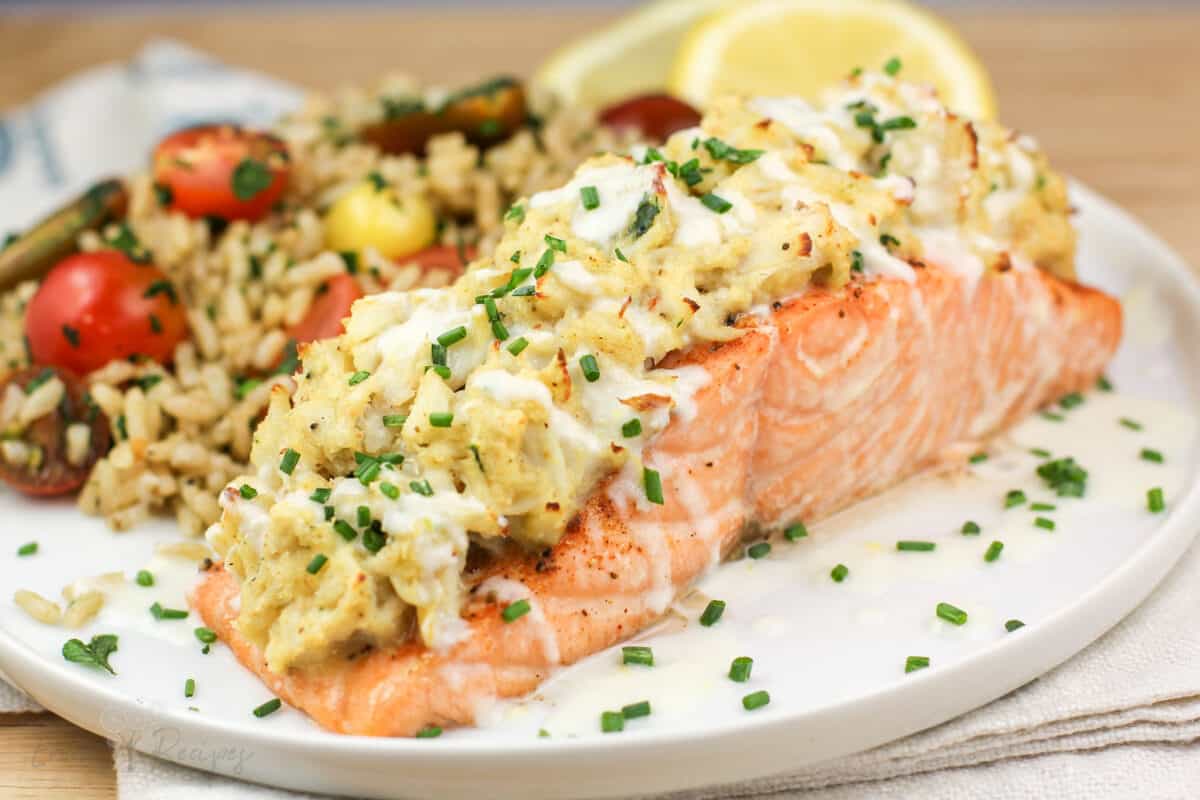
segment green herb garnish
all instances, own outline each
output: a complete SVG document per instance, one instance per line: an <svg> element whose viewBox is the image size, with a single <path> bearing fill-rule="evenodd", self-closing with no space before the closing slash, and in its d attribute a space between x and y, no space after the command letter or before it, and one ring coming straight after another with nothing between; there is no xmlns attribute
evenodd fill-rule
<svg viewBox="0 0 1200 800"><path fill-rule="evenodd" d="M75 637L67 641L62 648L62 654L65 660L75 663L103 669L112 674L116 674L109 662L109 656L118 650L118 636L110 634L95 635L87 645Z"/></svg>

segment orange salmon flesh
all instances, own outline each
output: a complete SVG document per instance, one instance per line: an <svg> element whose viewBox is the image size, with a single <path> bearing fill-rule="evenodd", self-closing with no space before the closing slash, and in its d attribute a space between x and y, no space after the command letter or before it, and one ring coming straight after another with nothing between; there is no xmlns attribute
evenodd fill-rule
<svg viewBox="0 0 1200 800"><path fill-rule="evenodd" d="M985 275L975 283L950 270L929 266L918 270L915 284L889 278L853 283L835 291L816 289L774 306L768 316L742 318L743 336L725 344L699 345L669 357L662 366L699 365L710 377L694 398L697 414L675 419L646 451L646 463L662 474L664 505L647 503L641 484L616 475L595 490L557 545L542 554L508 554L465 575L472 597L462 611L471 635L443 653L413 642L279 675L269 671L258 648L238 632L239 587L233 575L218 566L207 572L191 600L206 622L277 695L331 731L376 736L410 736L427 726L471 725L491 700L527 695L554 671L634 635L661 617L672 600L738 544L747 528L773 530L794 521L820 519L932 465L954 445L979 441L1010 426L1052 399L1093 386L1121 340L1121 305L1105 293L1034 270ZM507 624L500 612L519 597L528 599L532 611Z"/></svg>

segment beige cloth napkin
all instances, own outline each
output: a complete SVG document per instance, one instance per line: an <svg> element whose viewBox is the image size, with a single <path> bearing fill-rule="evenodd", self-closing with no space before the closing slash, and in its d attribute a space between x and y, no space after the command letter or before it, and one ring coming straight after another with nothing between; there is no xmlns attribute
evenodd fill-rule
<svg viewBox="0 0 1200 800"><path fill-rule="evenodd" d="M1193 550L1152 598L1114 630L1060 668L984 708L939 727L877 749L775 778L678 794L674 798L799 797L827 800L852 797L1009 798L1039 796L1085 798L1137 796L1141 799L1200 797L1200 680L1200 550ZM271 119L298 99L295 90L261 76L230 70L172 42L154 42L127 65L110 65L76 76L38 99L31 108L1 119L0 132L18 142L35 139L47 149L0 147L0 231L27 223L102 173L131 169L142 162L155 138L194 115L255 121ZM303 797L204 774L119 748L114 755L121 798L128 800L262 800ZM36 711L36 704L0 680L0 711Z"/></svg>

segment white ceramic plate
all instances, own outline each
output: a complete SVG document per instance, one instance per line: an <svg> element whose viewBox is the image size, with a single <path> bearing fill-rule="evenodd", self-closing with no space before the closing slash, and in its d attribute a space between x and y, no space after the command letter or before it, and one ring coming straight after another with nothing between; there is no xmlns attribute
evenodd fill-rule
<svg viewBox="0 0 1200 800"><path fill-rule="evenodd" d="M1120 393L1092 393L1060 423L1035 418L990 447L991 458L962 475L921 478L823 523L799 543L776 542L769 558L726 564L703 582L675 619L693 619L708 596L729 602L723 621L713 628L670 623L636 641L654 646L655 668L621 667L618 650L602 653L558 675L536 697L492 709L490 726L427 740L375 740L326 734L291 708L259 720L250 711L271 696L220 644L206 657L191 632L199 621L157 622L147 611L153 601L180 608L195 567L152 555L156 543L177 536L166 522L118 535L64 503L35 503L0 494L0 668L46 707L78 725L151 754L212 771L284 787L364 796L577 797L664 791L759 776L862 750L950 719L1022 685L1080 650L1140 603L1187 547L1200 524L1196 477L1200 459L1194 418L1179 409L1196 408L1200 350L1176 345L1200 340L1200 290L1181 260L1122 211L1077 186L1083 277L1126 300L1127 336L1110 374ZM21 586L54 598L67 581L115 570L132 574L146 566L158 576L153 589L129 583L114 591L101 618L79 634L35 624L13 606L10 592ZM1091 471L1088 499L1056 501L1036 476L1032 446L1075 457ZM59 651L66 637L117 633L116 678L63 661ZM1004 511L1002 497L1012 487L1057 504L1054 532L1037 527L1028 507ZM655 712L613 736L599 733L599 712L650 699ZM966 626L952 626L933 615L938 601L951 602L971 614ZM753 679L742 685L725 677L732 657L754 657ZM770 690L771 705L753 712L742 710L740 697L758 689ZM935 540L934 553L896 553L897 539ZM1145 490L1163 486L1169 513L1147 513ZM993 539L1006 542L1002 558L987 565L981 555ZM931 668L905 675L908 655L930 656ZM1164 452L1166 465L1137 459L1143 445ZM35 557L17 558L16 547L35 538L42 548ZM845 583L831 582L828 571L839 562L851 568ZM982 525L982 536L964 536L958 531L966 518ZM1139 433L1116 424L1122 415L1145 425ZM1019 617L1027 627L1006 634L1004 621ZM182 696L187 676L198 683L194 699Z"/></svg>

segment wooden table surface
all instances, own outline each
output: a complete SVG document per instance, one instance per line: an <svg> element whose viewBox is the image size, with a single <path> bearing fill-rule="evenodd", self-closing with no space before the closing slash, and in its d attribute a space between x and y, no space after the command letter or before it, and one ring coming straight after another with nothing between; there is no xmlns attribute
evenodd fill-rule
<svg viewBox="0 0 1200 800"><path fill-rule="evenodd" d="M1056 165L1132 211L1194 264L1200 264L1200 239L1188 235L1200 222L1200 51L1193 33L1200 28L1200 12L1180 8L1135 14L1084 10L1073 13L1024 11L959 13L950 17L994 75L1004 122L1037 136ZM593 29L612 15L601 12L539 10L513 11L402 12L382 10L239 12L225 6L210 13L0 17L0 109L22 103L72 72L100 62L123 59L153 36L171 36L208 51L224 60L274 74L298 84L321 88L368 81L383 71L400 69L449 86L499 72L527 74L560 42ZM104 741L49 715L0 715L0 796L8 798L110 798L116 796L110 754Z"/></svg>

